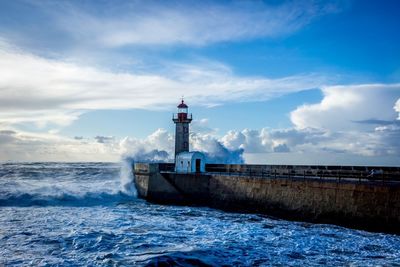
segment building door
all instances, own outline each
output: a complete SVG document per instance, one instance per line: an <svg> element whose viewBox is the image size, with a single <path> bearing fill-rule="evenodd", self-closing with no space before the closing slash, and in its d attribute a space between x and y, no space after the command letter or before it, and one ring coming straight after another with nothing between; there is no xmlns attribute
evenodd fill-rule
<svg viewBox="0 0 400 267"><path fill-rule="evenodd" d="M196 172L201 172L201 159L196 159Z"/></svg>

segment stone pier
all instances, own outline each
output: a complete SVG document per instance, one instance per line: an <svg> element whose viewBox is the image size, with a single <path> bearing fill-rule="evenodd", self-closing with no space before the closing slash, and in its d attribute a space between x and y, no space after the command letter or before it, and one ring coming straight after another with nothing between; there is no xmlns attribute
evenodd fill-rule
<svg viewBox="0 0 400 267"><path fill-rule="evenodd" d="M252 212L265 214L285 219L334 224L355 228L394 233L400 234L400 168L396 167L306 166L260 165L229 165L207 164L205 173L173 173L173 164L148 164L138 163L134 165L135 182L139 196L151 202L162 204L194 205L207 206L235 212Z"/></svg>

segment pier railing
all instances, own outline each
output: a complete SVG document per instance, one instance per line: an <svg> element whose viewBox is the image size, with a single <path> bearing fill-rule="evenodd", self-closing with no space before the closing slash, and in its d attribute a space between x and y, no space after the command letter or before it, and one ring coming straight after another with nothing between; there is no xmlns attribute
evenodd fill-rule
<svg viewBox="0 0 400 267"><path fill-rule="evenodd" d="M299 179L337 180L337 182L346 181L373 182L400 182L400 167L370 166L336 166L314 165L264 165L242 164L206 164L206 173L226 175L237 176L247 176L257 178L276 178ZM158 171L163 172L174 172L174 163L158 163ZM135 173L141 173L141 170L135 170Z"/></svg>
<svg viewBox="0 0 400 267"><path fill-rule="evenodd" d="M173 112L172 117L173 120L177 120L181 119L179 115L180 114L174 113ZM184 120L192 120L192 113L187 113L187 114L184 118Z"/></svg>
<svg viewBox="0 0 400 267"><path fill-rule="evenodd" d="M221 164L206 164L206 172L230 175L247 176L263 178L281 178L304 179L310 178L317 179L325 179L341 181L351 180L366 181L373 181L388 182L392 181L396 182L400 182L400 167L367 166L320 166L316 165L312 166L300 165L255 165L243 164L239 165Z"/></svg>

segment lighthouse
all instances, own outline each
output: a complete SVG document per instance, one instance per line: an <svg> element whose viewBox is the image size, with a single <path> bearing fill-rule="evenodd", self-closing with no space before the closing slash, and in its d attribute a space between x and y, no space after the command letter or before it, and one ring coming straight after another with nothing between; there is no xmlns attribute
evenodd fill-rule
<svg viewBox="0 0 400 267"><path fill-rule="evenodd" d="M178 109L178 113L173 114L173 121L176 125L175 140L175 158L179 153L184 152L188 152L189 150L189 124L191 123L192 119L192 114L188 114L188 106L185 104L183 98L181 102L177 107Z"/></svg>
<svg viewBox="0 0 400 267"><path fill-rule="evenodd" d="M205 172L205 156L203 153L196 151L189 152L189 125L192 120L192 114L188 114L188 106L185 104L183 98L178 106L178 113L174 113L172 120L176 124L175 141L175 172L180 173L196 173Z"/></svg>

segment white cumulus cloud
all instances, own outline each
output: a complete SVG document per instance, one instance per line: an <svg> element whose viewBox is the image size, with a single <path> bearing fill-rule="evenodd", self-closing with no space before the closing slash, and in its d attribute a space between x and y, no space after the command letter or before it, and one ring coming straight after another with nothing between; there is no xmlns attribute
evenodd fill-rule
<svg viewBox="0 0 400 267"><path fill-rule="evenodd" d="M394 107L395 111L399 113L399 115L397 119L400 120L400 98L399 98L396 103Z"/></svg>
<svg viewBox="0 0 400 267"><path fill-rule="evenodd" d="M317 104L308 104L299 107L291 113L290 118L294 125L299 129L311 128L326 129L337 131L344 131L370 128L367 124L378 124L392 121L397 117L393 106L400 95L400 84L366 84L364 85L356 85L330 86L322 88L324 96L323 100Z"/></svg>

